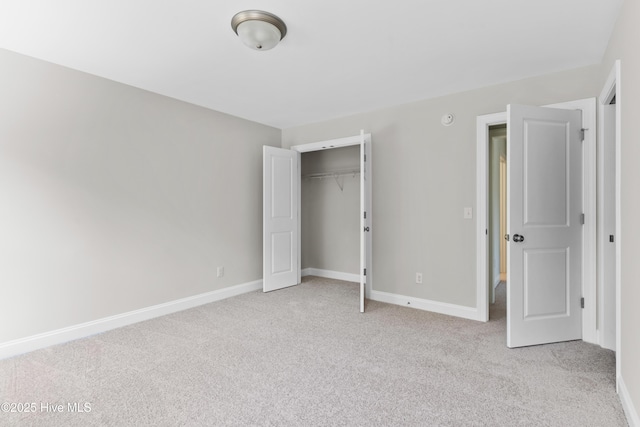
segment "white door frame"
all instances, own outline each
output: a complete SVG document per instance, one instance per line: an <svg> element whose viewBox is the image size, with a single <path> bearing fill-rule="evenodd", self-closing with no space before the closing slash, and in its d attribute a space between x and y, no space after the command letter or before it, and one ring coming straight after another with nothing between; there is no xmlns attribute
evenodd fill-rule
<svg viewBox="0 0 640 427"><path fill-rule="evenodd" d="M290 149L300 153L311 152L356 145L360 146L363 139L371 146L371 133L364 134L361 130L361 134L354 136L291 146ZM371 298L373 269L372 264L372 238L373 232L371 229L367 243L366 258L367 270L365 286L365 298ZM369 178L367 184L369 188L361 188L361 192L367 191L369 192L367 212L367 223L371 225L372 221L371 178L371 160L367 160ZM299 168L298 181L298 188L301 192L301 168ZM300 257L302 245L301 244L301 233L299 229L299 240L298 244ZM298 214L301 215L301 198L299 195L298 200ZM301 268L301 263L299 259L299 268ZM361 307L361 312L363 311L363 307ZM360 172L365 174L365 171Z"/></svg>
<svg viewBox="0 0 640 427"><path fill-rule="evenodd" d="M596 308L596 136L596 105L595 98L581 100L544 106L555 108L578 109L583 110L583 126L586 130L583 145L583 207L585 215L585 222L583 234L583 261L582 266L583 274L582 289L585 300L585 308L582 314L582 339L587 342L596 343L597 339ZM489 321L488 268L488 172L489 126L505 124L507 120L506 112L477 116L477 241L477 309L478 321Z"/></svg>
<svg viewBox="0 0 640 427"><path fill-rule="evenodd" d="M621 110L620 106L621 98L620 78L621 68L621 62L617 59L611 70L599 98L599 134L601 143L598 148L598 154L600 158L604 158L604 136L609 132L605 127L605 111L604 106L609 104L615 96L616 101L615 108L615 206L615 248L616 252L615 275L616 301L615 299L616 325L615 349L616 353L616 387L618 391L621 362L620 329L621 325L621 298L620 294L621 280L621 242L622 238L621 227L621 145ZM602 286L599 290L599 303L604 303ZM604 209L602 197L598 202L598 211L600 212ZM598 259L599 266L602 261L600 253ZM600 229L604 228L600 223ZM602 341L598 342L602 345Z"/></svg>

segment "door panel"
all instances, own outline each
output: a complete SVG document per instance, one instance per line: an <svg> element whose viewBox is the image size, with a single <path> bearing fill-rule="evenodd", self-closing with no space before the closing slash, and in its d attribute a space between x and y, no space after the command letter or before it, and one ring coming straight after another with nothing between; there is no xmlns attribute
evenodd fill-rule
<svg viewBox="0 0 640 427"><path fill-rule="evenodd" d="M271 206L271 217L274 218L290 219L292 212L292 205L293 201L291 196L294 183L292 175L293 172L292 167L293 160L287 155L271 155L272 168L271 175L273 182L271 197L272 201Z"/></svg>
<svg viewBox="0 0 640 427"><path fill-rule="evenodd" d="M565 124L546 121L525 121L523 163L525 167L524 174L524 226L531 226L541 225L550 226L563 226L567 224L567 207L568 181L566 173L568 169L568 141L566 137L567 130Z"/></svg>
<svg viewBox="0 0 640 427"><path fill-rule="evenodd" d="M272 244L272 254L289 254L293 252L293 233L288 231L283 232L275 232L271 234ZM285 273L293 270L291 257L287 256L272 256L272 266L271 270L273 274Z"/></svg>
<svg viewBox="0 0 640 427"><path fill-rule="evenodd" d="M582 205L582 174L581 111L510 105L508 109L508 220L508 232L512 238L508 241L507 296L507 345L514 347L581 339L581 300L582 227L581 223Z"/></svg>
<svg viewBox="0 0 640 427"><path fill-rule="evenodd" d="M569 289L567 285L568 281L567 274L569 270L569 264L568 248L558 248L560 249L524 250L524 299L524 319L545 318L569 315L568 300Z"/></svg>
<svg viewBox="0 0 640 427"><path fill-rule="evenodd" d="M272 147L264 146L263 151L263 291L267 292L298 284L300 275L298 247L299 243L299 220L298 216L299 202L299 154L294 151Z"/></svg>

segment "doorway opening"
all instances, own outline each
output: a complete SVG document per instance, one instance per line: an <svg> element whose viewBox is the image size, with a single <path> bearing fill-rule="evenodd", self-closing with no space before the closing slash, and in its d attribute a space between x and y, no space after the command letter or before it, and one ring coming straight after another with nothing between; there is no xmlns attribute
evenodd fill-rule
<svg viewBox="0 0 640 427"><path fill-rule="evenodd" d="M372 185L371 180L371 134L366 134L361 130L360 135L332 140L293 146L289 149L267 146L263 146L263 291L268 292L296 285L301 282L301 202L301 189L302 185L301 160L303 153L324 151L342 147L357 146L359 150L359 195L360 208L358 232L360 237L359 252L360 265L357 276L360 283L360 313L365 311L365 294L370 294L372 287L371 261L372 257L371 200ZM345 182L337 175L336 182L343 192ZM330 278L341 278L324 276Z"/></svg>
<svg viewBox="0 0 640 427"><path fill-rule="evenodd" d="M499 255L500 259L500 281L506 281L507 271L507 256L506 252L507 250L506 241L504 237L507 233L507 175L506 157L501 156L500 159L499 181L500 189L500 198L499 202L500 206L500 232L499 236L501 236L500 243L500 251Z"/></svg>
<svg viewBox="0 0 640 427"><path fill-rule="evenodd" d="M355 282L359 281L359 261L360 179L359 145L350 146L302 153L301 158L301 260L302 276L311 275L327 277Z"/></svg>
<svg viewBox="0 0 640 427"><path fill-rule="evenodd" d="M488 225L489 247L489 276L490 280L489 295L491 304L495 304L497 286L506 279L507 264L506 259L506 241L503 237L507 234L506 227L507 198L506 187L507 130L506 123L489 127L489 163L488 167L489 177L488 200L489 221Z"/></svg>
<svg viewBox="0 0 640 427"><path fill-rule="evenodd" d="M359 190L359 204L360 208L358 233L360 237L359 242L359 268L357 276L360 283L360 312L365 313L365 297L371 294L372 288L372 207L371 196L372 192L371 147L371 134L366 134L361 130L360 135L338 139L293 146L291 150L299 153L298 158L299 164L303 153L324 151L356 146L359 148ZM301 198L298 193L298 213L302 212L301 205ZM301 180L302 176L298 173L298 190L302 187ZM324 276L330 278L341 278L328 275ZM340 186L339 175L336 181ZM341 185L341 189L344 189L344 180ZM302 236L298 232L298 239ZM300 263L297 270L300 271ZM298 223L300 231L300 220Z"/></svg>

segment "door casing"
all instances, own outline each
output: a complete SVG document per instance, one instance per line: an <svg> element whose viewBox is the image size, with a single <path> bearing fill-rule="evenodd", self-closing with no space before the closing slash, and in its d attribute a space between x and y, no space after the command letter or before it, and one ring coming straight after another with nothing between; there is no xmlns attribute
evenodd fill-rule
<svg viewBox="0 0 640 427"><path fill-rule="evenodd" d="M619 392L622 353L620 332L621 322L621 295L620 291L621 281L621 242L623 238L621 231L621 196L620 192L621 186L621 86L620 78L621 72L621 63L618 59L614 64L605 83L599 98L599 129L602 143L599 147L599 161L604 157L604 147L605 135L615 133L615 206L614 210L615 224L615 288L615 301L605 301L605 293L600 280L598 292L600 313L604 311L604 304L615 304L615 318L616 328L614 349L616 353L616 388ZM616 100L614 129L606 129L607 123L604 116L608 113L604 107L609 105L614 96ZM599 345L605 345L610 339L599 334ZM600 213L604 210L604 201L601 197L598 201L598 209ZM599 330L604 332L604 327L601 316L599 322ZM603 262L602 251L599 251L598 262Z"/></svg>

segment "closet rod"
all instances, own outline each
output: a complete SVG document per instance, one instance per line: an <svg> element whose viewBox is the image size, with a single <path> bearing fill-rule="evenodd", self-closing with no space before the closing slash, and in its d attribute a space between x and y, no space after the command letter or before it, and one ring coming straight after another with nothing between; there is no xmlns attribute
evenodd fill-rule
<svg viewBox="0 0 640 427"><path fill-rule="evenodd" d="M330 172L319 173L309 174L302 176L302 178L307 179L313 179L334 178L351 175L355 176L360 174L360 169L352 169L348 170L342 170Z"/></svg>

